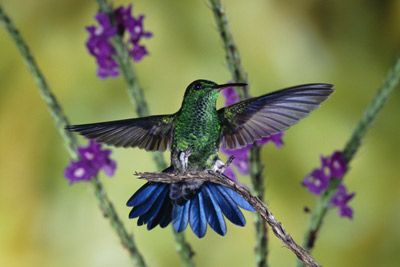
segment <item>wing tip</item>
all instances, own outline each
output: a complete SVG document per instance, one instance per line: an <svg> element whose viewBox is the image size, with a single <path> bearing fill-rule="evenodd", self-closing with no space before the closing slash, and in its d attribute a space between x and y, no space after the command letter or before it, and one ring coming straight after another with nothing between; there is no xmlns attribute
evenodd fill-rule
<svg viewBox="0 0 400 267"><path fill-rule="evenodd" d="M67 125L63 128L66 130L72 132L76 132L83 133L81 132L88 128L87 126L91 126L88 124L81 124L79 125Z"/></svg>
<svg viewBox="0 0 400 267"><path fill-rule="evenodd" d="M67 125L63 128L66 130L71 132L76 131L76 125Z"/></svg>
<svg viewBox="0 0 400 267"><path fill-rule="evenodd" d="M334 90L334 84L328 83L307 83L309 84L304 84L296 86L290 87L291 88L301 88L313 90L321 90L333 92Z"/></svg>

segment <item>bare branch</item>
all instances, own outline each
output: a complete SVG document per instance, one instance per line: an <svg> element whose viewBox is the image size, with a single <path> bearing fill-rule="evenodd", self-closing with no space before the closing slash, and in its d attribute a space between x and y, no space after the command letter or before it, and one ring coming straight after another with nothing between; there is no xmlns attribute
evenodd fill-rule
<svg viewBox="0 0 400 267"><path fill-rule="evenodd" d="M257 197L252 195L249 189L242 185L231 180L223 174L220 174L209 171L210 172L193 172L181 174L161 173L150 173L152 172L135 173L135 175L150 182L170 183L185 182L197 181L201 180L219 184L229 187L238 193L250 203L259 214L271 227L275 235L306 265L314 267L320 266L310 254L293 240L293 239L287 232L282 225L273 215L265 203L264 203Z"/></svg>

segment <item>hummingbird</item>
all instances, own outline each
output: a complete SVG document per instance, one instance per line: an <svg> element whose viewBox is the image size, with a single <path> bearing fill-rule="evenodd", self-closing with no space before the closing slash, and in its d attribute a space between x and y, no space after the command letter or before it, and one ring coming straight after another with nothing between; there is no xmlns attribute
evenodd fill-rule
<svg viewBox="0 0 400 267"><path fill-rule="evenodd" d="M235 86L245 87L246 83L236 83L218 84L212 81L200 79L194 81L187 86L180 109L172 114L152 116L87 124L66 126L68 130L78 132L84 136L102 143L118 147L136 147L150 151L171 151L171 165L162 172L179 173L198 171L212 171L223 173L226 166L217 154L221 145L231 150L254 144L255 141L281 131L285 130L315 109L334 91L331 84L319 83L299 85L244 100L229 106L217 109L216 104L220 91L225 88ZM235 225L243 226L247 223L240 209L254 211L253 207L241 196L230 188L210 182L192 181L167 184L163 183L147 182L127 200L127 206L132 207L128 218L138 218L137 225L146 225L149 231L158 225L163 228L172 223L176 232L182 232L189 224L195 234L200 238L205 236L208 224L215 232L223 236L227 231L224 216Z"/></svg>

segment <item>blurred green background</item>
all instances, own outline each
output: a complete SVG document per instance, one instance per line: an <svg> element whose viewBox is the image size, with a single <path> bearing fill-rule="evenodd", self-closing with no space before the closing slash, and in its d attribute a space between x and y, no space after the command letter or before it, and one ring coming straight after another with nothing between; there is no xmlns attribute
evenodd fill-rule
<svg viewBox="0 0 400 267"><path fill-rule="evenodd" d="M284 147L279 150L270 145L263 148L263 159L266 165L266 199L272 210L296 240L301 241L309 216L303 212L304 206L313 207L315 198L300 186L301 179L313 168L319 165L319 156L343 147L363 110L374 95L399 52L400 38L400 1L364 0L343 1L323 0L296 1L256 0L251 1L225 0L224 4L251 84L251 94L257 95L292 85L313 82L329 82L335 84L336 92L319 110L287 132ZM0 27L0 266L97 266L130 266L129 258L99 210L90 186L84 183L70 186L63 177L63 170L69 160L61 139L30 75L4 29ZM351 205L356 213L353 220L339 218L334 211L329 212L313 255L325 266L398 266L400 259L400 174L399 110L400 94L398 88L370 130L346 177L346 185L357 194ZM73 124L124 118L135 116L121 78L101 80L96 77L94 59L88 55L84 44L87 37L84 27L94 23L93 17L97 9L95 1L41 1L3 0L3 7L15 21L32 50L55 93ZM185 86L194 79L203 78L224 82L230 79L225 63L221 42L207 1L133 1L135 14L146 13L145 25L155 36L145 42L151 54L135 66L153 114L174 112L180 106ZM143 182L134 178L133 171L155 170L150 154L137 149L114 149L113 157L119 162L116 177L101 178L127 228L132 231L141 250L150 266L179 266L170 228L150 232L127 219L129 210L125 205L127 199ZM187 236L195 250L197 266L254 266L254 234L251 214L246 213L249 224L243 229L230 224L227 236L222 238L211 231L200 241L188 230ZM271 266L293 266L296 257L271 235L270 258ZM244 177L240 180L247 183L249 178Z"/></svg>

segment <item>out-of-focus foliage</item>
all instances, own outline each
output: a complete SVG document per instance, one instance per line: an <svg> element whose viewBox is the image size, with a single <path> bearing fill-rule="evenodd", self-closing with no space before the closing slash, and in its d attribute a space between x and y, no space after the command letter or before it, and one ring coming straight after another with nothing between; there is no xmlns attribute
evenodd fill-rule
<svg viewBox="0 0 400 267"><path fill-rule="evenodd" d="M312 207L314 199L300 184L304 175L319 163L319 154L328 154L343 147L363 109L373 96L400 49L400 1L322 1L232 0L224 2L251 86L251 94L257 95L291 85L312 82L329 82L335 84L336 92L319 110L287 132L284 147L278 150L269 145L262 149L266 167L266 199L272 210L297 240L301 241L309 216L303 212L304 206ZM0 29L0 148L0 266L129 266L129 259L116 237L96 206L90 187L83 183L70 186L63 176L63 169L68 161L61 140L29 74L5 31ZM369 133L346 178L349 190L358 192L352 203L355 212L353 220L341 219L332 211L327 218L314 254L325 266L396 266L400 260L400 212L400 177L398 165L400 157L399 90L397 90ZM29 1L2 1L3 6L19 27L55 92L73 123L94 122L135 116L121 79L98 80L95 66L84 45L87 35L83 27L92 23L97 7L94 1ZM185 86L194 79L205 78L221 82L229 80L220 39L206 1L157 1L133 1L133 12L146 14L146 28L155 33L147 43L150 54L136 68L153 114L173 112L180 106ZM115 149L114 154L119 167L114 178L101 177L127 227L133 232L141 250L151 266L179 266L170 229L149 231L128 220L127 198L143 183L132 176L133 171L155 170L150 154L136 149ZM251 215L247 214L249 224L244 228L229 226L228 236L222 238L211 232L201 241L188 232L188 238L196 251L198 266L253 266L254 235ZM292 266L296 258L271 235L270 261L275 266Z"/></svg>

